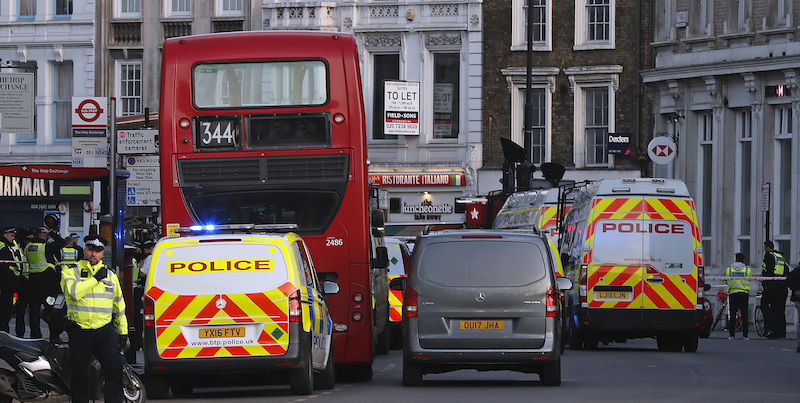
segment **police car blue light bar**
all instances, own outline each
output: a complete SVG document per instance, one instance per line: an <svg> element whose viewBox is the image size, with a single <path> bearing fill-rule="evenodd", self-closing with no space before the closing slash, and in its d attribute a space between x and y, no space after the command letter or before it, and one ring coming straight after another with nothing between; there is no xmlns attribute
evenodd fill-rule
<svg viewBox="0 0 800 403"><path fill-rule="evenodd" d="M256 224L248 223L246 224L226 224L216 225L212 224L204 225L193 225L189 227L180 227L174 230L176 233L183 234L208 234L220 232L244 232L261 231L282 232L286 232L298 229L300 227L296 224Z"/></svg>

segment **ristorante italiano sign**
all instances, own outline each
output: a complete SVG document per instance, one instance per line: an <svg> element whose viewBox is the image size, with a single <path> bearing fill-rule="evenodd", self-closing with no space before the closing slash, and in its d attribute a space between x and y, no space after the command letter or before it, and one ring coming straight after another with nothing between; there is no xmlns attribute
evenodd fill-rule
<svg viewBox="0 0 800 403"><path fill-rule="evenodd" d="M465 180L464 173L446 174L421 173L409 174L399 174L393 173L391 174L370 174L368 179L376 186L465 186Z"/></svg>

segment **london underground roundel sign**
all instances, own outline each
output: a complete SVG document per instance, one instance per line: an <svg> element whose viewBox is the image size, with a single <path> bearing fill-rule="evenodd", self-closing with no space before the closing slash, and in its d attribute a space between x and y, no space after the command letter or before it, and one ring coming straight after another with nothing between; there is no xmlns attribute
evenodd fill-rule
<svg viewBox="0 0 800 403"><path fill-rule="evenodd" d="M667 164L673 161L677 152L677 145L671 137L667 136L658 136L649 142L647 149L648 149L648 155L653 162L657 164Z"/></svg>

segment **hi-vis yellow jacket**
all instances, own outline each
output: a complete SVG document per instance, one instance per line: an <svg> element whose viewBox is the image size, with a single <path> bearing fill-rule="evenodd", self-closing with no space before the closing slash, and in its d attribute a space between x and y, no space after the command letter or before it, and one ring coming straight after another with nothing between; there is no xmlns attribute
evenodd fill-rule
<svg viewBox="0 0 800 403"><path fill-rule="evenodd" d="M122 292L117 276L109 270L107 277L98 282L93 276L103 266L102 261L93 266L86 260L81 260L76 265L62 266L61 277L61 287L64 293L67 306L67 317L76 323L83 329L97 329L113 321L118 333L122 335L128 334L128 325L125 313L125 304Z"/></svg>

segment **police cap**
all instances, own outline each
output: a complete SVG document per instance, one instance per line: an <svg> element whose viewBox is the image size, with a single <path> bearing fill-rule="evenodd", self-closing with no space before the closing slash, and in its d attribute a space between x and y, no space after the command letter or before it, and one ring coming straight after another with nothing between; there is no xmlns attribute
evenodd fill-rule
<svg viewBox="0 0 800 403"><path fill-rule="evenodd" d="M103 251L104 247L108 245L108 241L102 237L95 235L89 235L84 238L84 242L86 247L91 250L98 251Z"/></svg>
<svg viewBox="0 0 800 403"><path fill-rule="evenodd" d="M8 227L6 227L2 229L2 232L3 234L8 233L12 233L16 234L17 232L16 228L12 226Z"/></svg>

